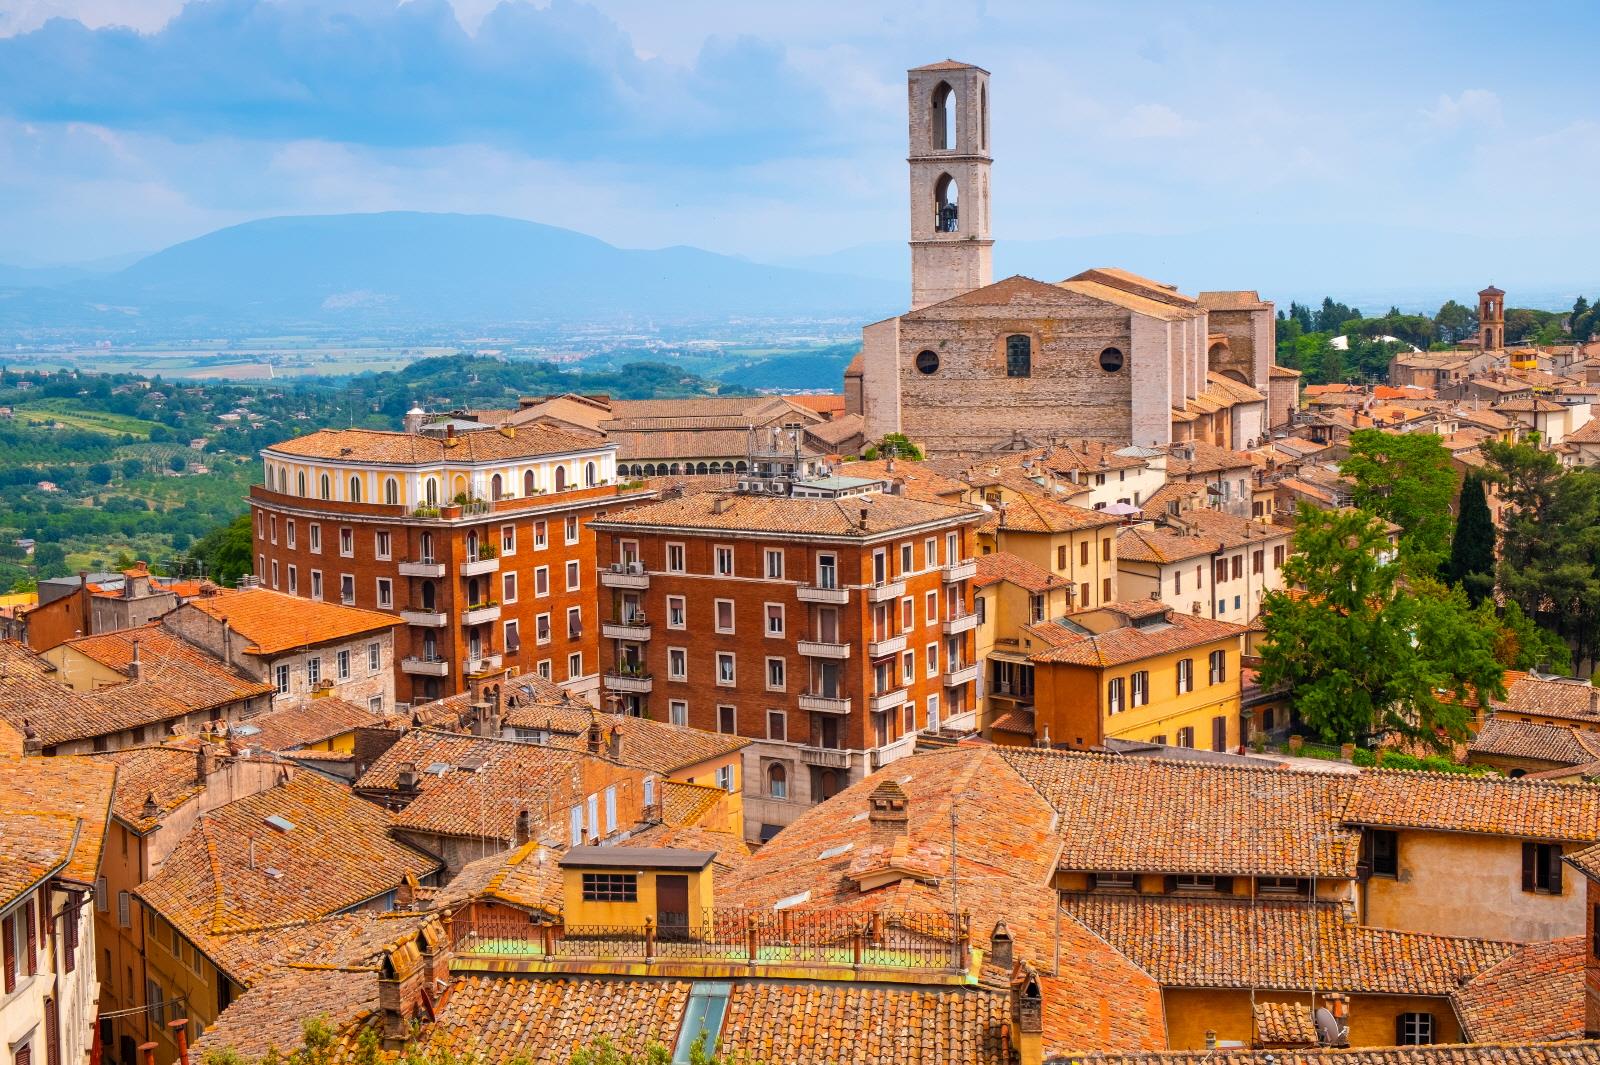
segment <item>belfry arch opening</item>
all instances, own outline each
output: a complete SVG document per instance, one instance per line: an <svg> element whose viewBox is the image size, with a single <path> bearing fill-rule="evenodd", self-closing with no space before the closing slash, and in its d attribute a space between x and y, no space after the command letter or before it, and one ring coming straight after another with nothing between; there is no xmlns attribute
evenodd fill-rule
<svg viewBox="0 0 1600 1065"><path fill-rule="evenodd" d="M940 82L934 89L932 97L931 122L934 150L947 150L955 148L957 141L957 134L955 114L955 97L953 88L946 82Z"/></svg>
<svg viewBox="0 0 1600 1065"><path fill-rule="evenodd" d="M953 233L959 231L959 190L957 181L949 174L942 174L935 183L934 194L936 215L935 232Z"/></svg>

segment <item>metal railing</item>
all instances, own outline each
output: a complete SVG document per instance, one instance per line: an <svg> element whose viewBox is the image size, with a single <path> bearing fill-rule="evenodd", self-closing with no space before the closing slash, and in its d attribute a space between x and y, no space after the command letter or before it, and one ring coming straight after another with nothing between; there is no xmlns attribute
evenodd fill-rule
<svg viewBox="0 0 1600 1065"><path fill-rule="evenodd" d="M966 970L970 957L970 917L945 914L732 909L714 911L700 924L659 924L647 917L642 925L580 925L542 924L501 915L475 914L457 921L452 929L455 950L462 954L542 957L549 959L701 960L784 966L803 965Z"/></svg>

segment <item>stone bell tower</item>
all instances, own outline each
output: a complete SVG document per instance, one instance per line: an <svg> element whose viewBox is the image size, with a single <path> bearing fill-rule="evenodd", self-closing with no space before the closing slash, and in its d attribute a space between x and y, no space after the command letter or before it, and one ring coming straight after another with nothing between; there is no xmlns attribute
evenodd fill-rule
<svg viewBox="0 0 1600 1065"><path fill-rule="evenodd" d="M1485 351L1504 349L1505 313L1504 300L1505 292L1492 285L1479 293L1479 304L1478 309L1480 341L1480 350Z"/></svg>
<svg viewBox="0 0 1600 1065"><path fill-rule="evenodd" d="M992 250L989 178L990 166L988 72L973 65L947 60L908 71L912 310L948 299L992 283Z"/></svg>

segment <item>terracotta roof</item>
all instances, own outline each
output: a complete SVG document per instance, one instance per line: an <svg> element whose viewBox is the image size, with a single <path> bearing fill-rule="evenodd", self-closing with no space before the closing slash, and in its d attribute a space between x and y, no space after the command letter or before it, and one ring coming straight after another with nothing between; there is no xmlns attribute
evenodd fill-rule
<svg viewBox="0 0 1600 1065"><path fill-rule="evenodd" d="M1145 562L1163 565L1211 555L1222 549L1218 539L1206 536L1186 535L1163 526L1129 526L1118 532L1117 555L1119 561Z"/></svg>
<svg viewBox="0 0 1600 1065"><path fill-rule="evenodd" d="M323 459L352 464L374 464L390 466L485 463L578 452L596 452L614 446L586 436L543 425L516 428L484 429L459 433L449 441L442 436L362 429L323 429L271 445L264 453L278 456Z"/></svg>
<svg viewBox="0 0 1600 1065"><path fill-rule="evenodd" d="M1505 679L1506 695L1504 699L1492 702L1493 709L1502 713L1522 713L1578 721L1600 722L1600 689L1585 681L1567 678L1543 678L1524 673L1508 673Z"/></svg>
<svg viewBox="0 0 1600 1065"><path fill-rule="evenodd" d="M592 528L620 531L643 527L837 537L869 541L903 529L935 523L951 525L979 520L981 513L973 508L931 502L882 493L823 499L730 494L689 495L642 506L592 521ZM866 528L860 524L862 510L867 511Z"/></svg>
<svg viewBox="0 0 1600 1065"><path fill-rule="evenodd" d="M1208 392L1232 402L1264 402L1266 397L1255 388L1218 372L1212 371L1207 373Z"/></svg>
<svg viewBox="0 0 1600 1065"><path fill-rule="evenodd" d="M1448 995L1476 975L1514 954L1516 944L1397 931L1360 925L1347 918L1339 904L1222 898L1198 899L1168 896L1081 894L1066 897L1063 908L1146 971L1165 988L1251 988L1263 990L1316 990L1405 995Z"/></svg>
<svg viewBox="0 0 1600 1065"><path fill-rule="evenodd" d="M5 908L46 879L52 877L89 886L96 880L111 811L115 770L110 766L80 758L0 758L0 908Z"/></svg>
<svg viewBox="0 0 1600 1065"><path fill-rule="evenodd" d="M845 396L840 393L828 393L826 394L811 394L789 395L781 397L788 402L808 409L817 413L835 417L845 412Z"/></svg>
<svg viewBox="0 0 1600 1065"><path fill-rule="evenodd" d="M1271 305L1264 302L1255 290L1232 290L1230 291L1202 291L1198 293L1197 300L1201 306L1209 310L1265 310Z"/></svg>
<svg viewBox="0 0 1600 1065"><path fill-rule="evenodd" d="M934 464L903 459L888 460L882 459L870 460L860 459L839 466L838 472L843 475L898 482L907 496L932 502L957 503L962 501L969 489L966 483L941 471Z"/></svg>
<svg viewBox="0 0 1600 1065"><path fill-rule="evenodd" d="M1180 874L1354 878L1359 854L1359 832L1342 825L1342 812L1353 784L1353 775L1006 747L999 756L1059 812L1062 847L1056 863L1062 870Z"/></svg>
<svg viewBox="0 0 1600 1065"><path fill-rule="evenodd" d="M1336 1049L1277 1049L1251 1050L1224 1048L1203 1051L1096 1055L1095 1065L1281 1065L1595 1065L1600 1062L1600 1042L1567 1042L1548 1044L1445 1044L1425 1046Z"/></svg>
<svg viewBox="0 0 1600 1065"><path fill-rule="evenodd" d="M1585 1030L1584 1003L1584 968L1586 949L1583 935L1524 945L1507 958L1476 976L1451 996L1468 1038L1476 1042L1505 1043L1581 1039Z"/></svg>
<svg viewBox="0 0 1600 1065"><path fill-rule="evenodd" d="M88 757L116 767L117 779L113 807L115 815L138 832L147 832L157 827L164 817L204 790L206 786L197 779L197 740L172 740L162 745L134 747ZM154 800L156 817L145 817L146 800Z"/></svg>
<svg viewBox="0 0 1600 1065"><path fill-rule="evenodd" d="M1042 593L1054 588L1069 586L1070 582L1015 554L1003 551L980 555L976 558L976 574L972 586L979 588L987 587L1005 581L1032 593Z"/></svg>
<svg viewBox="0 0 1600 1065"><path fill-rule="evenodd" d="M438 895L436 901L441 908L448 909L478 898L491 899L532 911L541 911L554 917L562 909L562 873L557 861L565 848L535 840L523 845L489 854L465 864Z"/></svg>
<svg viewBox="0 0 1600 1065"><path fill-rule="evenodd" d="M225 621L250 644L244 650L260 656L273 656L288 650L336 642L346 642L365 635L386 632L402 623L394 615L290 595L264 588L225 591L215 596L194 600L189 606L219 621Z"/></svg>
<svg viewBox="0 0 1600 1065"><path fill-rule="evenodd" d="M1118 525L1121 519L1115 515L1050 499L1026 491L1012 492L998 508L1001 529L1013 532L1064 532Z"/></svg>
<svg viewBox="0 0 1600 1065"><path fill-rule="evenodd" d="M303 704L258 715L231 727L230 736L233 743L241 747L270 752L284 751L344 735L359 727L377 725L387 720L383 715L375 714L364 706L338 698L326 697L307 701Z"/></svg>
<svg viewBox="0 0 1600 1065"><path fill-rule="evenodd" d="M1347 823L1368 826L1427 829L1564 841L1600 841L1600 786L1395 770L1367 770L1359 774L1344 819Z"/></svg>
<svg viewBox="0 0 1600 1065"><path fill-rule="evenodd" d="M676 826L695 826L726 797L726 793L717 787L678 781L665 781L661 786L662 815L668 824Z"/></svg>
<svg viewBox="0 0 1600 1065"><path fill-rule="evenodd" d="M1267 1001L1256 1003L1253 1008L1253 1025L1256 1043L1270 1045L1276 1044L1289 1045L1308 1044L1314 1046L1319 1043L1319 1036L1309 1004L1302 1002L1284 1002Z"/></svg>
<svg viewBox="0 0 1600 1065"><path fill-rule="evenodd" d="M1078 629L1073 618L1030 625L1026 631L1052 645L1030 656L1033 662L1070 664L1098 668L1126 664L1177 651L1237 639L1247 630L1242 626L1218 620L1169 611L1164 619L1141 625L1126 623L1097 635ZM1142 604L1109 604L1100 610L1113 610Z"/></svg>
<svg viewBox="0 0 1600 1065"><path fill-rule="evenodd" d="M586 706L574 702L525 706L507 711L505 721L508 726L554 730L548 744L568 750L587 750L587 729L593 716L608 738L615 728L621 732L621 746L618 761L666 775L715 759L725 758L750 745L750 740L735 735L709 732L685 726L677 726L647 718L593 712Z"/></svg>
<svg viewBox="0 0 1600 1065"><path fill-rule="evenodd" d="M1188 477L1194 475L1253 468L1254 462L1248 453L1231 450L1200 441L1194 441L1183 444L1174 444L1168 448L1167 471L1169 479ZM1192 449L1194 455L1193 459L1181 457L1180 450L1185 448Z"/></svg>
<svg viewBox="0 0 1600 1065"><path fill-rule="evenodd" d="M1168 515L1161 519L1164 524L1184 527L1194 532L1217 539L1223 549L1231 549L1286 539L1291 535L1290 530L1221 511L1203 508L1187 511L1178 515Z"/></svg>
<svg viewBox="0 0 1600 1065"><path fill-rule="evenodd" d="M220 807L198 820L174 848L155 875L139 887L137 894L232 974L261 956L259 946L238 937L277 930L354 907L396 889L407 875L426 877L440 867L437 860L390 838L395 822L384 810L353 795L348 788L312 772L286 769L287 779L274 787Z"/></svg>
<svg viewBox="0 0 1600 1065"><path fill-rule="evenodd" d="M1600 759L1600 733L1562 726L1519 721L1513 718L1491 715L1469 745L1468 750L1476 754L1497 755L1572 765L1586 764Z"/></svg>

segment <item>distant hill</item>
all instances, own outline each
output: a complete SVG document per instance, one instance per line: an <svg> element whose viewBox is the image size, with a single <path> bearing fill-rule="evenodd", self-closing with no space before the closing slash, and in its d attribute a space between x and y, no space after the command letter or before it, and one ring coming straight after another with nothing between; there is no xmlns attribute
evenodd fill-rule
<svg viewBox="0 0 1600 1065"><path fill-rule="evenodd" d="M693 248L626 250L571 230L497 216L393 212L389 213L269 218L226 228L157 252L109 276L0 290L0 328L108 328L143 332L349 330L453 326L476 328L544 322L687 320L741 316L870 319L892 313L903 299L901 286L886 281L758 264Z"/></svg>

